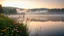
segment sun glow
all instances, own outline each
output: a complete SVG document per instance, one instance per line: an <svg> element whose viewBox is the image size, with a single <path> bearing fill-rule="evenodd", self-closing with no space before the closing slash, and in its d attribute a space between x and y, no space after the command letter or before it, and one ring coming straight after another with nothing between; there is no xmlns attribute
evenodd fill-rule
<svg viewBox="0 0 64 36"><path fill-rule="evenodd" d="M31 2L25 1L19 2L21 1L18 2L14 1L16 2L10 1L11 2L7 1L2 4L4 6L9 6L22 8L24 8L28 9L26 8L30 9L36 7L35 5L34 7L35 4Z"/></svg>
<svg viewBox="0 0 64 36"><path fill-rule="evenodd" d="M8 6L12 7L16 7L28 9L37 8L64 8L64 4L63 6L64 1L63 3L64 0L60 0L61 1L56 0L52 1L53 0L0 0L0 4L2 4L2 5L7 7ZM60 3L59 4L59 2L60 2Z"/></svg>

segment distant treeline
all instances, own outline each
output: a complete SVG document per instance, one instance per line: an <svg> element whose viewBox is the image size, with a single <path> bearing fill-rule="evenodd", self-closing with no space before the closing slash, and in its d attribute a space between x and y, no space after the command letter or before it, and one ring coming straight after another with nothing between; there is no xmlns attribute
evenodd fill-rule
<svg viewBox="0 0 64 36"><path fill-rule="evenodd" d="M17 14L16 8L12 7L3 7L3 13L6 14Z"/></svg>
<svg viewBox="0 0 64 36"><path fill-rule="evenodd" d="M28 12L32 11L31 12L39 11L37 12L41 11L45 11L43 10L48 11L48 13L53 13L60 12L64 13L64 8L58 9L54 8L56 9L52 9L44 8L36 8L34 9L28 9ZM2 7L2 5L0 5L0 13L9 14L17 14L17 10L15 9L19 9L16 7ZM18 8L21 10L25 10L22 8Z"/></svg>
<svg viewBox="0 0 64 36"><path fill-rule="evenodd" d="M39 11L43 11L44 10L50 12L48 13L52 12L50 13L54 12L52 13L58 12L62 12L63 13L64 12L64 8L60 9L53 9L41 8L37 9L39 8L35 9L28 9L29 13L31 10L32 12ZM5 12L2 13L9 14L17 14L17 10L16 9L18 8L14 7L3 7L3 11ZM19 9L22 10L22 8ZM23 8L23 10L24 10L24 9Z"/></svg>
<svg viewBox="0 0 64 36"><path fill-rule="evenodd" d="M64 8L58 9L54 9L42 8L38 8L36 9L29 9L32 11L39 11L48 10L48 12L64 12Z"/></svg>
<svg viewBox="0 0 64 36"><path fill-rule="evenodd" d="M60 9L50 9L47 11L52 12L64 12L64 8Z"/></svg>
<svg viewBox="0 0 64 36"><path fill-rule="evenodd" d="M33 9L29 9L29 10L35 12L33 11L38 11L49 10L46 8L37 8Z"/></svg>

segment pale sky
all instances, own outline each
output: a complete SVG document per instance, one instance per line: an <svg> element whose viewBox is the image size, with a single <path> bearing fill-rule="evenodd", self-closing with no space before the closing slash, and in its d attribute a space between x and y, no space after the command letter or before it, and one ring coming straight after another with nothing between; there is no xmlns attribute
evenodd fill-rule
<svg viewBox="0 0 64 36"><path fill-rule="evenodd" d="M9 6L22 8L26 8L30 9L35 8L64 8L64 0L0 0L0 4L2 4L4 6Z"/></svg>

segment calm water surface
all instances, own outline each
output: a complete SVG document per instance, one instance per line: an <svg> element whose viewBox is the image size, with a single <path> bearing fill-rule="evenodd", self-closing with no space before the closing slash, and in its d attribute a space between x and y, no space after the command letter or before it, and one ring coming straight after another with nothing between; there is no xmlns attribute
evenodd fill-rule
<svg viewBox="0 0 64 36"><path fill-rule="evenodd" d="M33 21L29 24L30 36L64 36L64 22L58 21L51 21L41 22L37 22Z"/></svg>

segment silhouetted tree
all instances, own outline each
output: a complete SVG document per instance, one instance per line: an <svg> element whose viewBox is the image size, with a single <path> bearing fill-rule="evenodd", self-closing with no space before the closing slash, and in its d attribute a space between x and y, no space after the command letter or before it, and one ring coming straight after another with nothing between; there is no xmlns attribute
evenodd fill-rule
<svg viewBox="0 0 64 36"><path fill-rule="evenodd" d="M0 15L3 11L3 9L1 3L0 6Z"/></svg>

